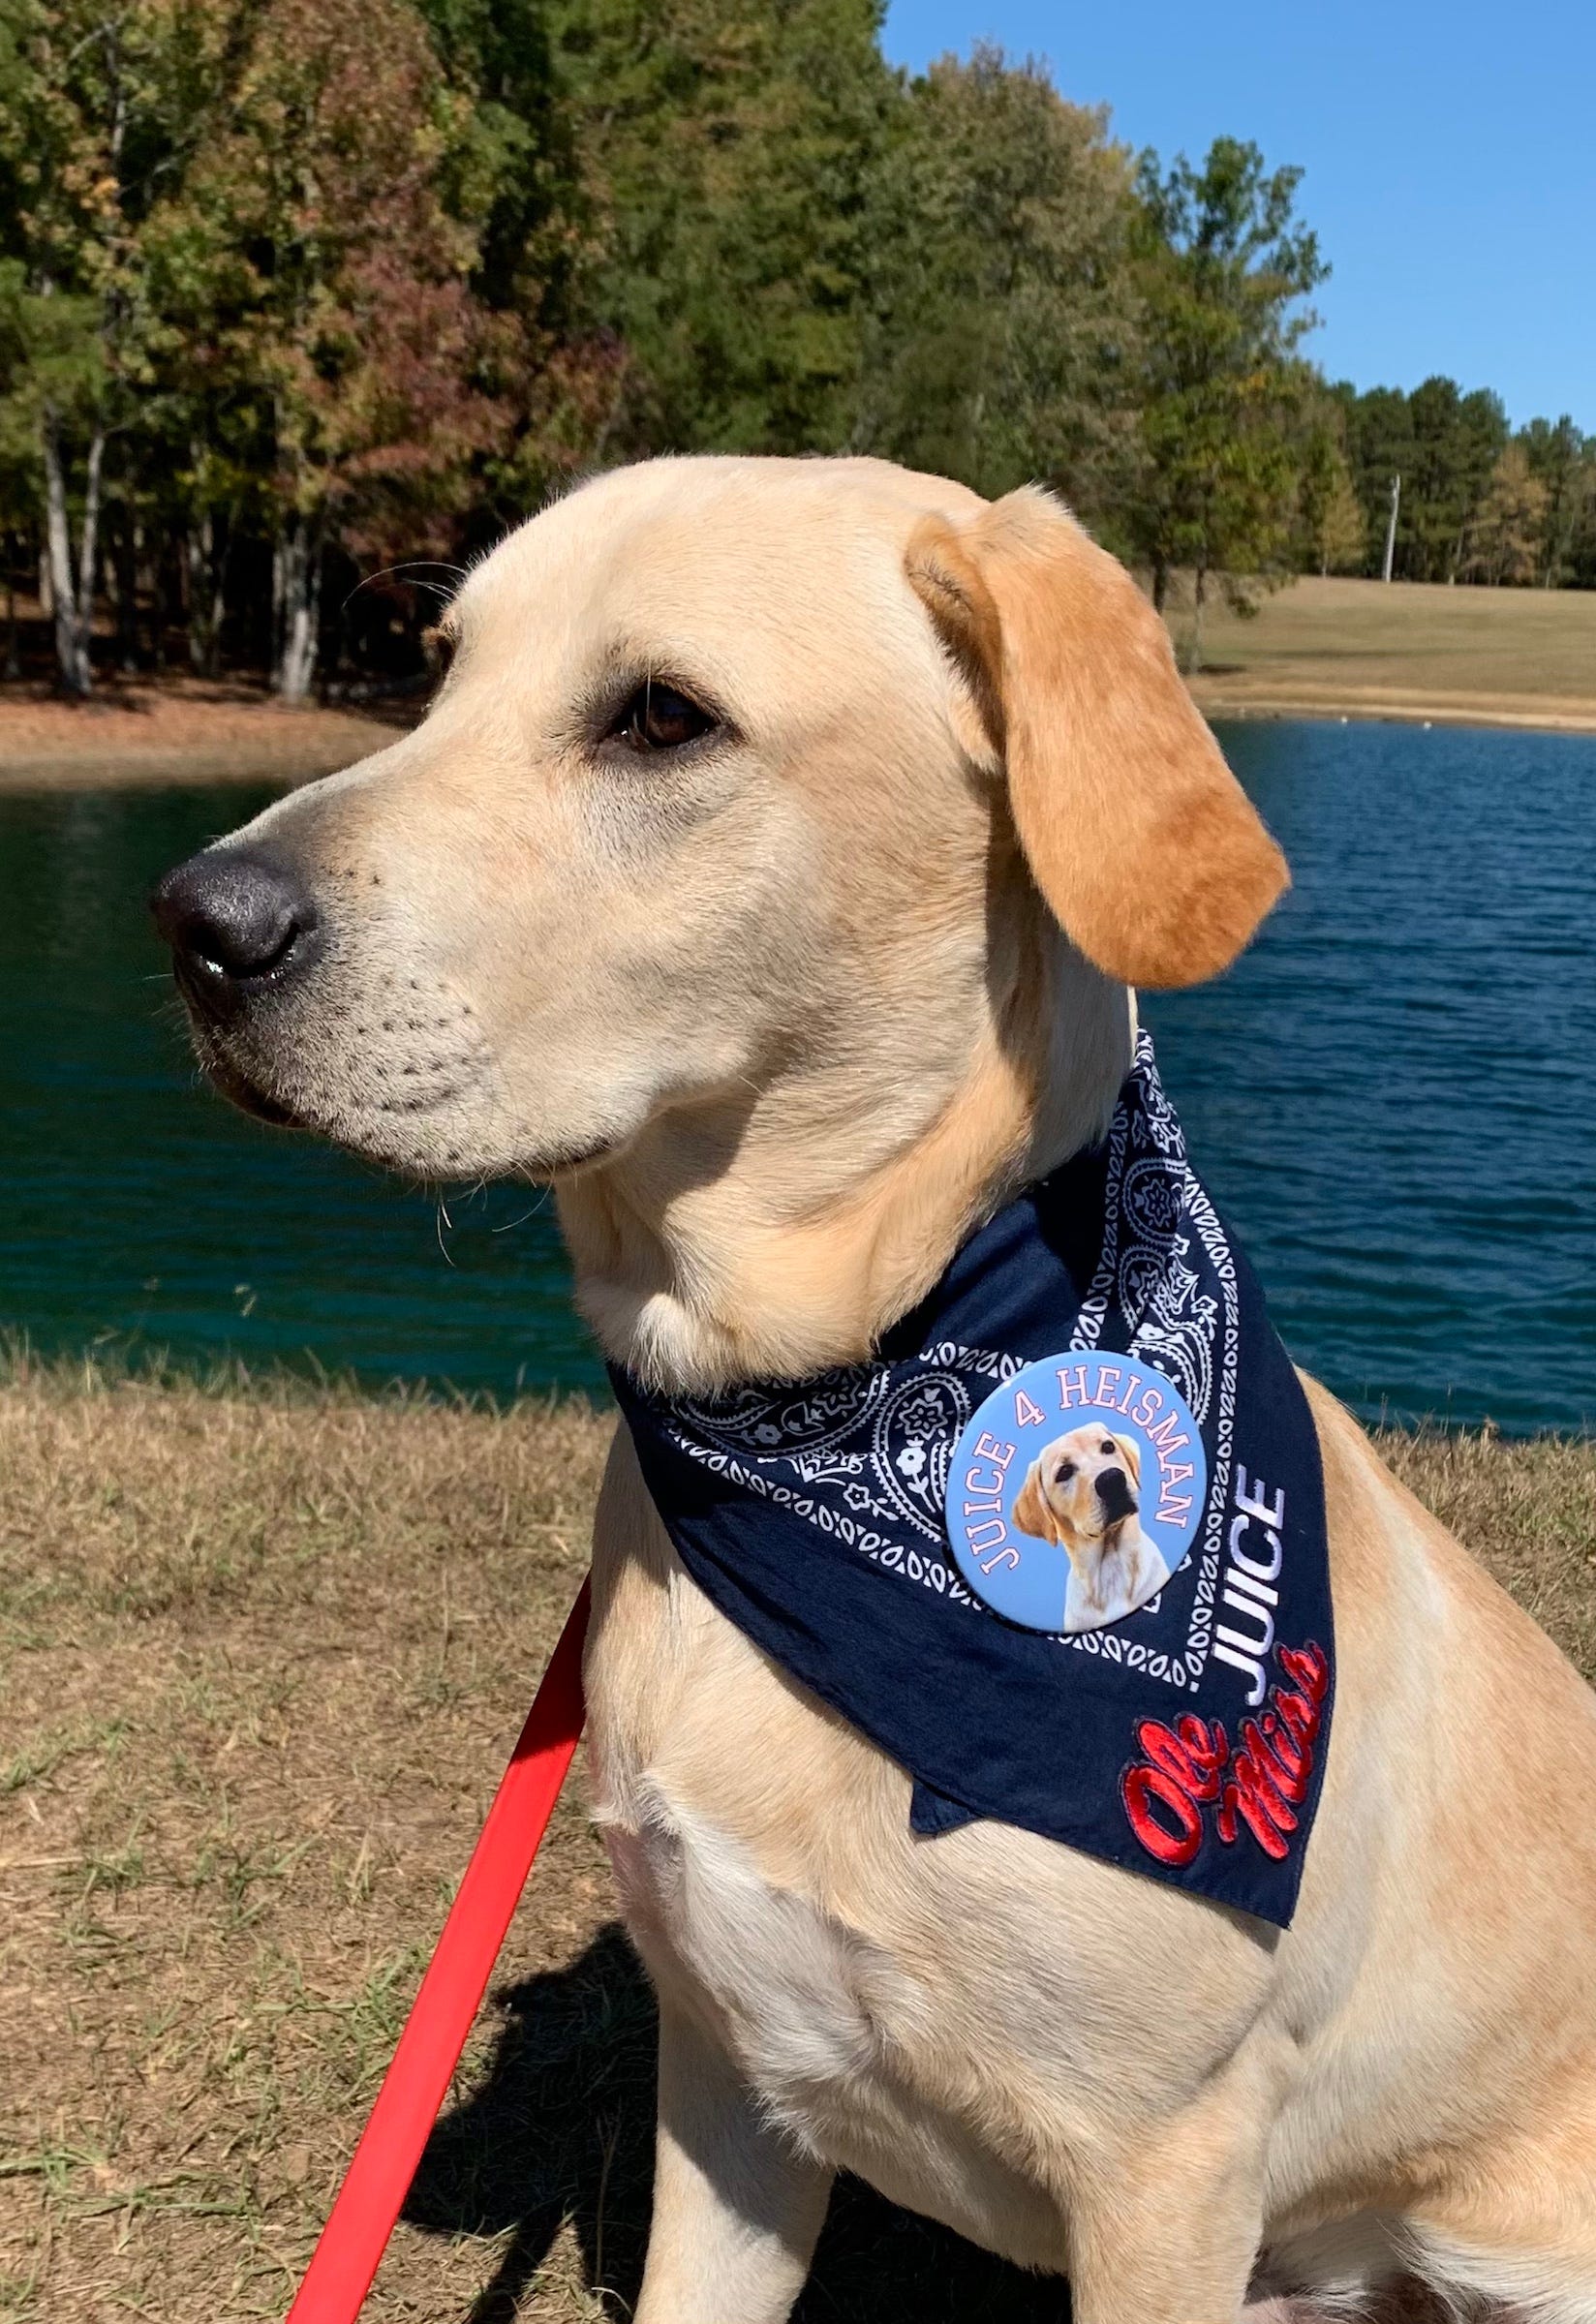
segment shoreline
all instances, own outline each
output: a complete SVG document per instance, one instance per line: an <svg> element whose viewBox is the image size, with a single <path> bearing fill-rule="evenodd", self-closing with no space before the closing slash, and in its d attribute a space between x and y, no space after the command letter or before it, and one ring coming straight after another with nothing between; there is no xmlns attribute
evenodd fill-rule
<svg viewBox="0 0 1596 2324"><path fill-rule="evenodd" d="M355 708L276 703L252 687L178 680L169 685L111 688L83 704L71 704L41 689L0 697L0 795L53 791L264 782L292 787L333 772L392 744L414 723L420 707L413 698Z"/></svg>
<svg viewBox="0 0 1596 2324"><path fill-rule="evenodd" d="M70 1397L133 1395L178 1396L303 1412L358 1407L380 1410L465 1413L506 1423L567 1411L610 1426L618 1410L608 1384L543 1380L509 1388L456 1383L445 1371L408 1374L346 1364L332 1370L307 1350L304 1361L276 1355L257 1360L230 1351L173 1353L158 1339L40 1348L24 1333L0 1331L0 1416L7 1397L25 1391ZM1443 1407L1405 1409L1331 1386L1329 1391L1373 1439L1400 1446L1479 1443L1482 1448L1581 1447L1596 1460L1596 1418L1572 1426L1549 1422L1504 1425L1489 1415L1454 1417Z"/></svg>
<svg viewBox="0 0 1596 2324"><path fill-rule="evenodd" d="M1308 689L1284 689L1278 694L1234 688L1224 679L1209 680L1201 673L1188 684L1198 706L1209 719L1294 719L1347 723L1385 722L1488 730L1596 736L1596 699L1522 697L1527 707L1519 707L1513 697L1423 697L1406 693L1373 697L1353 692L1316 694Z"/></svg>
<svg viewBox="0 0 1596 2324"><path fill-rule="evenodd" d="M1596 737L1596 594L1302 576L1264 596L1249 615L1217 603L1207 620L1205 666L1189 683L1197 705L1210 719L1378 722ZM426 699L411 691L348 705L286 705L268 694L259 672L208 680L171 669L161 676L105 677L91 700L76 705L58 697L42 674L0 685L0 794L252 782L292 788L384 749L425 716ZM1178 648L1190 643L1190 609L1177 601L1166 620Z"/></svg>
<svg viewBox="0 0 1596 2324"><path fill-rule="evenodd" d="M414 721L408 707L397 715L315 707L292 710L256 699L207 703L176 696L134 709L119 701L77 707L61 703L0 703L0 797L64 791L262 783L292 788L328 775L394 742ZM1198 706L1210 720L1313 720L1335 723L1384 722L1596 737L1596 699L1501 695L1451 696L1428 692L1255 687L1199 674L1190 687Z"/></svg>

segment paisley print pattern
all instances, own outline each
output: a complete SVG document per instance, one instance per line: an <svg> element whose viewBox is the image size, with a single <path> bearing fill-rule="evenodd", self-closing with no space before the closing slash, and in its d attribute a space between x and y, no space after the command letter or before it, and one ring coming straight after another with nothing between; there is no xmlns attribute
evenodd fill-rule
<svg viewBox="0 0 1596 2324"><path fill-rule="evenodd" d="M842 1367L801 1384L755 1384L721 1399L679 1399L660 1406L665 1431L688 1456L936 1592L983 1612L952 1570L942 1511L951 1452L977 1403L1021 1365L1013 1353L943 1339L904 1360ZM1211 1648L1225 1501L1230 1483L1238 1330L1235 1270L1222 1228L1187 1159L1182 1132L1157 1074L1151 1040L1143 1034L1108 1135L1103 1237L1097 1267L1066 1345L1072 1350L1118 1344L1173 1380L1212 1444L1209 1515L1195 1559L1195 1589L1182 1640L1137 1636L1161 1610L1158 1599L1110 1630L1059 1638L1060 1647L1120 1661L1177 1688L1195 1685Z"/></svg>
<svg viewBox="0 0 1596 2324"><path fill-rule="evenodd" d="M797 1383L753 1383L721 1398L675 1399L651 1392L618 1367L611 1374L651 1496L689 1576L758 1648L909 1774L909 1827L927 1839L988 1816L1288 1926L1322 1773L1333 1694L1333 1618L1317 1439L1301 1385L1269 1321L1260 1290L1190 1166L1180 1125L1143 1039L1104 1140L1021 1192L972 1232L917 1310L885 1332L876 1360ZM953 1459L967 1424L979 1449L989 1398L1025 1368L1063 1385L1072 1354L1109 1359L1074 1371L1102 1381L1127 1364L1179 1391L1202 1439L1208 1484L1186 1553L1153 1598L1103 1628L1062 1636L1009 1620L964 1586L946 1536L946 1488L971 1467Z"/></svg>

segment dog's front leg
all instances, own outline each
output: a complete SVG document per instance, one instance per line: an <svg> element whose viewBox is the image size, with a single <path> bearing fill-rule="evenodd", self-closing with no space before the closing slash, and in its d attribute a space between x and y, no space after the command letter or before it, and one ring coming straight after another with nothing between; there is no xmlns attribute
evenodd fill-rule
<svg viewBox="0 0 1596 2324"><path fill-rule="evenodd" d="M660 2015L659 2111L653 2217L643 2287L634 2324L783 2324L806 2278L830 2191L832 2171L809 2157L765 2118L729 2059L661 1995Z"/></svg>
<svg viewBox="0 0 1596 2324"><path fill-rule="evenodd" d="M1239 2072L1113 2161L1106 2156L1077 2176L1067 2203L1071 2312L1075 2324L1237 2324L1243 2314L1261 2240L1263 2167L1270 2077Z"/></svg>
<svg viewBox="0 0 1596 2324"><path fill-rule="evenodd" d="M1243 2199L1205 2204L1194 2211L1150 2187L1140 2202L1123 2186L1105 2202L1074 2208L1071 2221L1070 2311L1075 2324L1236 2324L1243 2316L1257 2251L1257 2208Z"/></svg>

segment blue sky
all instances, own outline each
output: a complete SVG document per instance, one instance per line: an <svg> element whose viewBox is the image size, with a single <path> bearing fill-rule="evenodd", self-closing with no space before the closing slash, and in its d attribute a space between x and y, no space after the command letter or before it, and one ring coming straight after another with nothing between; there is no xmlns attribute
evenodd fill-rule
<svg viewBox="0 0 1596 2324"><path fill-rule="evenodd" d="M890 0L884 45L891 59L914 68L983 37L1047 60L1066 97L1112 107L1114 133L1133 146L1199 156L1216 133L1255 138L1271 162L1304 167L1300 205L1335 270L1315 301L1325 322L1308 347L1331 377L1411 387L1432 372L1499 391L1514 421L1570 411L1583 429L1596 433L1596 9L1586 0L1527 0L1516 8L1426 0L1346 0L1333 9L1309 0L1231 0L1219 7L1153 0Z"/></svg>

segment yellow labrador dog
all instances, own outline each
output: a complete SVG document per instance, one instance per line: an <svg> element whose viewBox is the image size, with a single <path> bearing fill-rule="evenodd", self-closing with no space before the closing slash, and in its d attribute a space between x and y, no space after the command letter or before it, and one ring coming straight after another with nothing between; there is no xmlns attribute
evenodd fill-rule
<svg viewBox="0 0 1596 2324"><path fill-rule="evenodd" d="M1140 1451L1134 1440L1092 1425L1077 1428L1051 1442L1032 1461L1014 1506L1014 1522L1021 1530L1063 1548L1071 1568L1065 1593L1063 1630L1067 1634L1097 1628L1125 1616L1148 1602L1169 1577L1169 1566L1140 1525Z"/></svg>
<svg viewBox="0 0 1596 2324"><path fill-rule="evenodd" d="M1160 627L1127 576L1039 491L997 501L870 461L668 460L606 475L550 507L471 573L443 626L453 659L425 723L362 764L284 801L169 877L156 899L209 1070L236 1101L407 1172L552 1177L585 1311L606 1349L648 1381L696 1390L853 1361L927 1290L976 1220L1105 1128L1133 1051L1134 985L1181 986L1224 968L1279 893L1283 865L1183 690ZM1539 2324L1596 2320L1596 1701L1542 1634L1388 1475L1350 1418L1313 1390L1327 1488L1340 1676L1326 1787L1290 1933L990 1820L916 1841L905 1773L783 1676L686 1581L620 1435L596 1523L597 1611L588 1666L596 1790L629 1926L659 1987L660 2026L657 2203L638 2324L777 2324L796 2296L839 2168L1028 2266L1069 2276L1078 2324L1227 2324L1305 2292L1354 2298L1404 2271Z"/></svg>

